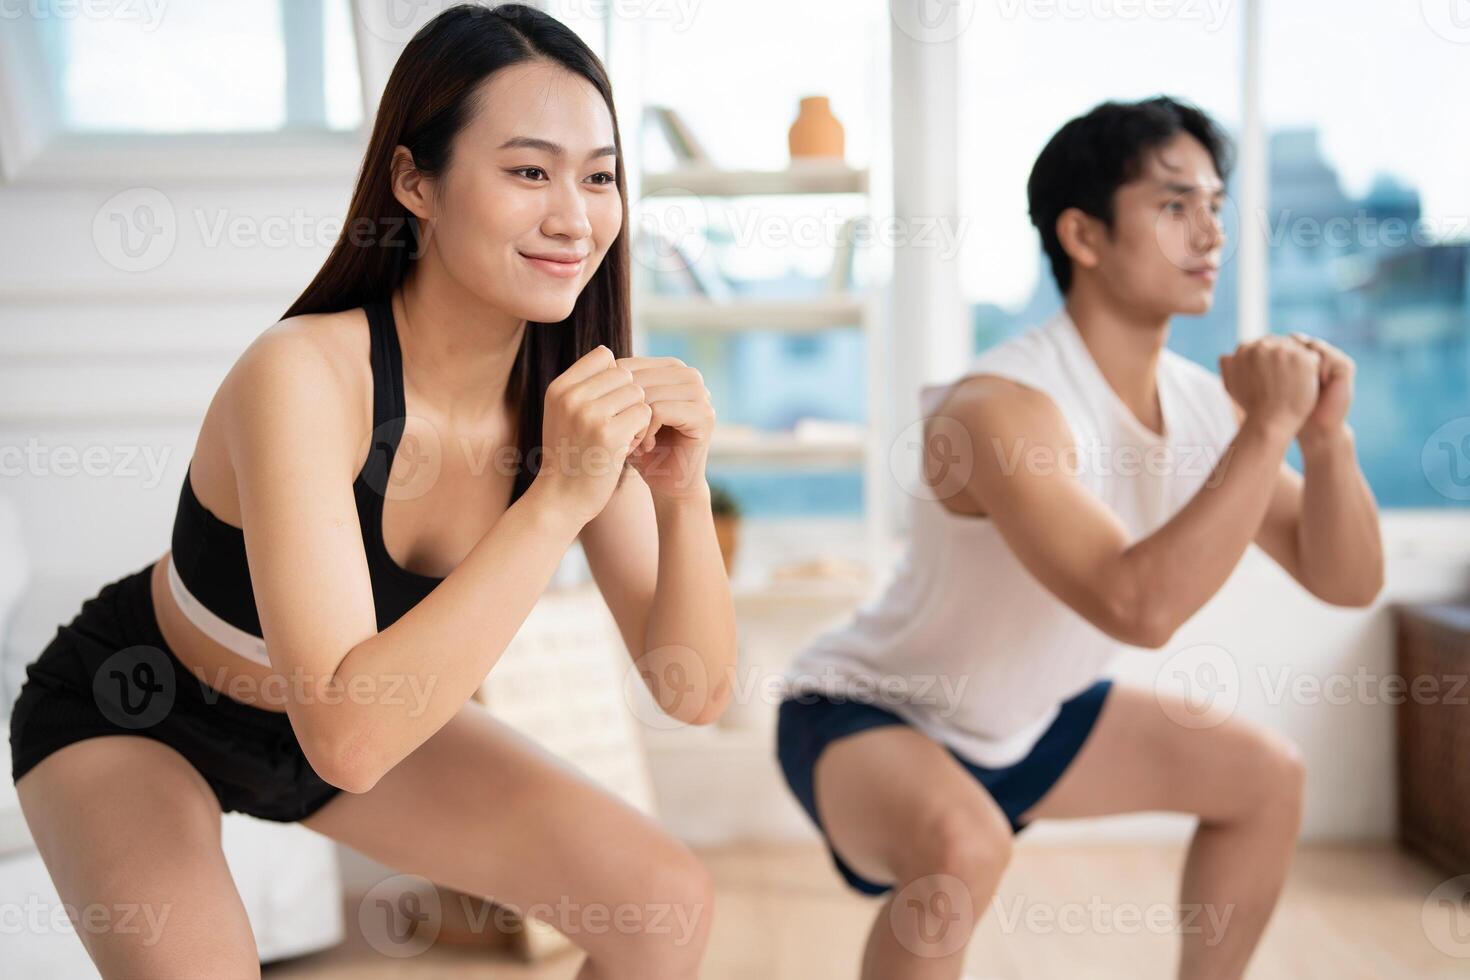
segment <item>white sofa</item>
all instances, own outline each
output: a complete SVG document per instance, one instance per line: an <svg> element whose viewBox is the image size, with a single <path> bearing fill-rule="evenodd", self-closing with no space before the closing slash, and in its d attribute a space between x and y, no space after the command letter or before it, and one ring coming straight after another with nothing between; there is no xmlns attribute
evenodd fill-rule
<svg viewBox="0 0 1470 980"><path fill-rule="evenodd" d="M253 929L262 963L332 947L344 937L343 896L335 843L299 825L274 823L231 812L222 821L223 847ZM32 980L74 980L99 976L67 917L20 811L11 777L7 742L0 781L0 953L0 974ZM49 580L34 577L23 546L16 510L10 500L0 495L0 721L8 733L10 711L24 677L24 666L38 655L61 624L70 620L84 601L110 579L101 574Z"/></svg>

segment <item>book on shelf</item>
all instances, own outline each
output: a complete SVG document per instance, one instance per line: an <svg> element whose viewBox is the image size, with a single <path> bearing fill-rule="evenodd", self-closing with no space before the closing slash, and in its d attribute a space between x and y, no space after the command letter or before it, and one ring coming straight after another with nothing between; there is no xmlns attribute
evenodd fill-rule
<svg viewBox="0 0 1470 980"><path fill-rule="evenodd" d="M717 302L727 302L733 295L732 284L721 270L706 241L681 241L659 231L641 231L635 243L643 264L652 270L656 295L682 297L696 296Z"/></svg>
<svg viewBox="0 0 1470 980"><path fill-rule="evenodd" d="M646 118L651 120L658 128L675 157L681 166L712 166L710 158L695 136L685 120L671 107L658 105L647 106Z"/></svg>
<svg viewBox="0 0 1470 980"><path fill-rule="evenodd" d="M857 229L864 220L862 216L851 216L844 223L840 229L826 285L826 290L829 296L850 295L854 279L853 271L855 258Z"/></svg>

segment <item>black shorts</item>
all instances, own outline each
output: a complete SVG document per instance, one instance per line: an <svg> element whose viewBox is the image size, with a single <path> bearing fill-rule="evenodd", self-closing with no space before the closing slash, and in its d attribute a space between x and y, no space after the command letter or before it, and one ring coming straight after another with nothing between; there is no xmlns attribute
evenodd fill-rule
<svg viewBox="0 0 1470 980"><path fill-rule="evenodd" d="M270 821L293 822L312 814L342 790L324 781L307 762L287 714L239 702L201 682L170 650L159 629L151 602L151 564L103 587L68 624L62 625L39 657L27 666L25 681L13 707L9 730L13 782L48 755L71 743L99 735L131 734L151 738L175 748L201 773L212 788L224 812L241 812Z"/></svg>
<svg viewBox="0 0 1470 980"><path fill-rule="evenodd" d="M875 727L908 724L903 718L874 703L828 698L819 694L788 697L779 706L777 744L778 759L788 784L824 840L835 868L850 887L867 895L880 895L890 890L893 884L870 881L857 873L836 853L815 802L814 769L819 755L835 740ZM1008 766L990 769L969 761L950 748L949 752L985 789L1005 814L1015 835L1030 825L1020 819L1058 780L1078 754L1094 728L1113 683L1111 678L1102 678L1061 704L1056 717L1024 758Z"/></svg>

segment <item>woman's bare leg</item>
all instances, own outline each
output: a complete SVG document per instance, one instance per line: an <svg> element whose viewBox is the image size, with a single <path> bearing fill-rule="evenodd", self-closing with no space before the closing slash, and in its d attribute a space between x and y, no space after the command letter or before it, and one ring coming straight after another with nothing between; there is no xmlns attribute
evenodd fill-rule
<svg viewBox="0 0 1470 980"><path fill-rule="evenodd" d="M836 851L855 872L876 883L894 883L894 890L886 895L869 934L862 974L865 980L953 980L961 975L966 947L976 925L990 903L1011 854L1012 838L1009 822L983 787L941 745L906 725L887 725L840 738L823 750L814 769L815 805Z"/></svg>
<svg viewBox="0 0 1470 980"><path fill-rule="evenodd" d="M442 728L363 794L342 793L302 823L399 871L528 912L553 924L588 953L578 980L691 980L696 977L710 929L713 897L709 874L688 848L662 830L652 819L596 786L566 764L493 717L478 702L469 702Z"/></svg>
<svg viewBox="0 0 1470 980"><path fill-rule="evenodd" d="M1194 931L1183 932L1179 977L1188 980L1241 977L1271 915L1290 866L1301 818L1304 771L1299 751L1285 739L1249 722L1233 719L1211 727L1190 728L1171 719L1191 717L1181 703L1166 703L1154 692L1115 684L1085 746L1052 790L1022 816L1023 820L1083 817L1139 811L1172 811L1196 814L1201 818L1189 850L1180 891L1181 907L1194 916Z"/></svg>
<svg viewBox="0 0 1470 980"><path fill-rule="evenodd" d="M220 805L205 780L181 754L162 743L137 735L108 735L72 743L47 756L16 783L20 805L40 853L79 936L103 978L122 980L213 977L247 980L261 975L251 926L220 847Z"/></svg>

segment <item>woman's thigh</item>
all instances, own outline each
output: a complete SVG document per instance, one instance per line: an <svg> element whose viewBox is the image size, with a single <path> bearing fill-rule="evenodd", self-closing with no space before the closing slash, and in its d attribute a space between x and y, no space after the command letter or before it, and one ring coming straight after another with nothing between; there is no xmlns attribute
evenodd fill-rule
<svg viewBox="0 0 1470 980"><path fill-rule="evenodd" d="M437 732L380 779L368 793L342 793L301 823L402 872L419 875L437 884L491 900L548 921L588 951L634 936L653 943L702 944L712 915L711 885L706 870L688 847L665 832L652 818L597 786L566 763L494 717L479 702L470 701Z"/></svg>
<svg viewBox="0 0 1470 980"><path fill-rule="evenodd" d="M51 753L15 783L21 809L74 928L104 978L259 978L259 961L251 926L220 846L221 809L211 789L196 769L173 748L140 735L107 735L80 740Z"/></svg>
<svg viewBox="0 0 1470 980"><path fill-rule="evenodd" d="M1059 780L1020 819L1073 818L1142 811L1170 811L1194 814L1208 820L1230 820L1257 810L1266 801L1299 793L1301 778L1300 754L1287 739L1247 720L1232 717L1206 725L1174 696L1115 683L1085 744Z"/></svg>

